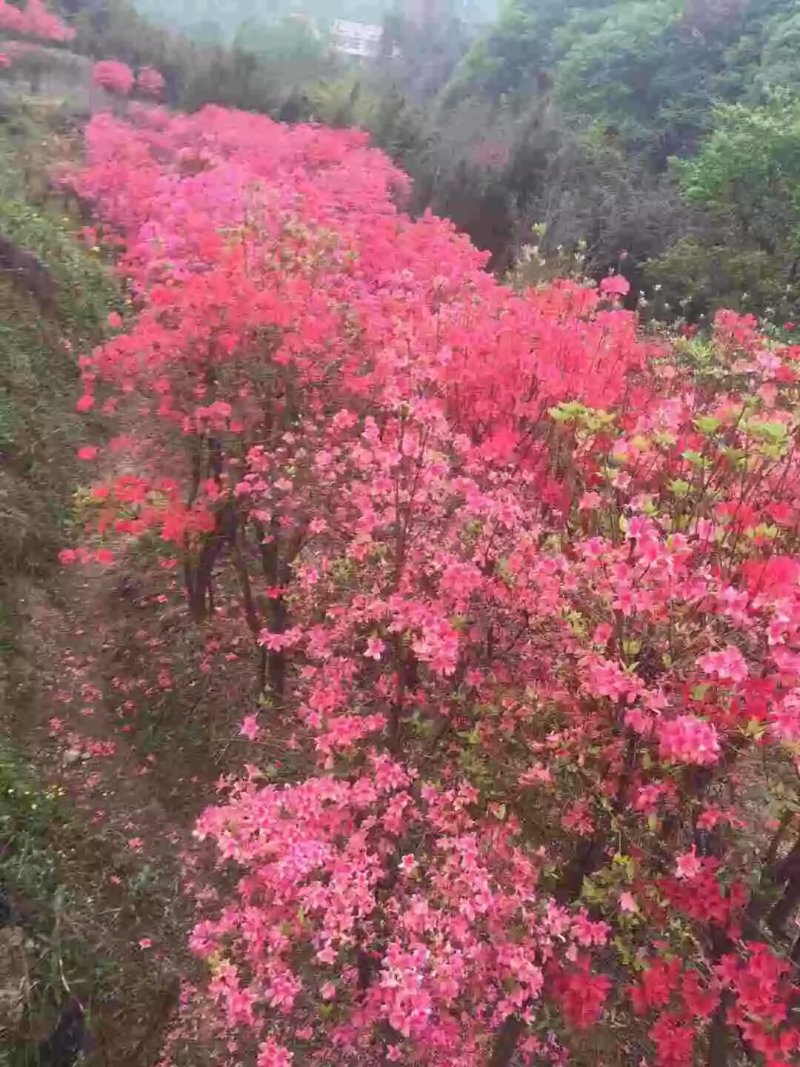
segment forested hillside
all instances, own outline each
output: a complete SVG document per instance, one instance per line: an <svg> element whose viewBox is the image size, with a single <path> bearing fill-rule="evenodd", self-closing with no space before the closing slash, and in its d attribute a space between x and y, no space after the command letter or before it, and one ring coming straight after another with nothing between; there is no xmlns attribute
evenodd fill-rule
<svg viewBox="0 0 800 1067"><path fill-rule="evenodd" d="M532 220L548 225L547 247L587 240L590 260L600 267L612 266L626 249L638 268L655 259L646 273L651 285L660 281L676 301L682 288L696 309L722 304L748 307L778 319L795 317L798 225L797 196L798 40L800 9L792 0L632 0L552 3L548 0L517 0L507 3L497 25L470 49L445 88L444 112L453 124L473 107L487 108L506 129L500 136L506 158L495 174L506 206L512 250Z"/></svg>
<svg viewBox="0 0 800 1067"><path fill-rule="evenodd" d="M363 126L415 180L412 210L432 209L451 218L492 256L492 267L502 273L515 265L525 245L529 270L543 271L539 259L576 262L596 277L619 268L650 301L648 313L670 321L683 315L700 322L718 307L729 306L764 315L779 327L800 317L794 290L798 247L798 8L794 0L566 0L506 0L496 24L480 29L481 10L445 0L434 5L392 4L368 17L385 20L382 53L376 63L356 63L336 54L285 9L218 11L226 33L200 33L191 41L153 31L121 0L92 0L78 15L79 46L97 56L111 54L134 64L153 60L167 75L171 99L189 109L213 101L263 110L278 118ZM301 5L296 9L318 18L329 10ZM348 9L339 13L366 18L368 13Z"/></svg>
<svg viewBox="0 0 800 1067"><path fill-rule="evenodd" d="M0 2L0 1066L35 1067L796 1067L800 1060L800 347L794 344L800 168L791 4L731 2L506 3L497 22L481 31L448 3L388 11L377 61L353 61L280 16L224 45L163 29L121 0Z"/></svg>

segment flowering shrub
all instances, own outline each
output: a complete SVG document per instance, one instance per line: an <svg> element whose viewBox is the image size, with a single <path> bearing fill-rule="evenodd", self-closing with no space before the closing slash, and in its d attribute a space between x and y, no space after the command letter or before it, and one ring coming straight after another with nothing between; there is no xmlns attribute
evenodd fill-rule
<svg viewBox="0 0 800 1067"><path fill-rule="evenodd" d="M75 31L69 27L58 17L49 12L42 0L27 0L25 8L16 7L5 0L0 0L0 31L55 42L69 42L75 37Z"/></svg>
<svg viewBox="0 0 800 1067"><path fill-rule="evenodd" d="M161 97L164 91L166 83L164 77L157 69L150 67L144 67L139 70L136 81L136 87L144 94L156 98Z"/></svg>
<svg viewBox="0 0 800 1067"><path fill-rule="evenodd" d="M93 71L93 80L96 85L105 89L114 95L126 97L131 93L135 80L132 70L128 65L116 60L104 60L95 64Z"/></svg>
<svg viewBox="0 0 800 1067"><path fill-rule="evenodd" d="M800 1054L791 918L800 899L800 844L791 844L800 721L800 481L798 467L800 348L769 346L752 320L721 313L712 339L645 339L619 303L627 283L614 277L595 290L570 281L516 295L483 272L484 259L444 221L403 215L404 178L357 133L281 125L213 107L190 117L137 108L129 124L101 115L88 127L88 166L71 179L124 249L120 258L138 313L82 362L82 410L116 411L128 399L137 414L136 470L93 488L93 530L108 539L154 535L183 561L188 605L197 622L216 610L252 635L264 705L294 724L291 745L304 771L287 785L254 764L199 818L197 833L238 876L225 899L207 890L191 947L207 964L222 1063L483 1065L554 1062L612 1047L604 1062L752 1064L785 1067ZM257 745L264 716L243 708L242 735Z"/></svg>

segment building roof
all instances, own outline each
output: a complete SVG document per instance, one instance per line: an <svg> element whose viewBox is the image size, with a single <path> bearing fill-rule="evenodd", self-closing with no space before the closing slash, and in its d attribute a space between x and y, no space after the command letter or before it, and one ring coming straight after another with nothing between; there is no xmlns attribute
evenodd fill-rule
<svg viewBox="0 0 800 1067"><path fill-rule="evenodd" d="M334 49L348 55L360 57L374 57L378 54L383 33L382 26L349 20L340 19L333 22L331 29L331 36Z"/></svg>

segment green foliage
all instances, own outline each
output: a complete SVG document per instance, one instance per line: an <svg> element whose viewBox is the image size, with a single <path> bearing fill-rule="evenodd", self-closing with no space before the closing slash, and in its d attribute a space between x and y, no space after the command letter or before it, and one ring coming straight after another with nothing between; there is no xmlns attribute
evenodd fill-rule
<svg viewBox="0 0 800 1067"><path fill-rule="evenodd" d="M776 319L798 317L794 290L798 236L797 168L800 17L795 0L504 0L496 23L474 39L468 20L481 17L476 5L444 0L426 6L422 24L417 5L363 0L322 0L302 7L323 31L319 37L281 0L270 0L255 11L249 0L227 0L213 8L177 0L165 7L150 0L141 9L183 28L205 21L207 40L226 41L234 47L209 46L154 28L124 0L103 0L78 19L81 47L96 55L115 55L134 64L149 62L166 72L172 102L191 110L210 101L267 112L282 120L362 126L414 178L413 208L447 215L490 255L493 270L512 268L534 225L545 225L540 252L548 262L571 261L581 248L585 270L597 279L622 264L635 289L660 287L653 303L669 320L683 310L695 319L726 303ZM384 20L383 51L377 63L357 65L331 54L325 38L325 22L338 17Z"/></svg>
<svg viewBox="0 0 800 1067"><path fill-rule="evenodd" d="M35 775L9 743L0 736L0 838L5 846L0 853L0 884L13 887L28 900L46 899L55 894L59 885L58 869L52 842L64 823L57 792L53 790L42 792L37 785Z"/></svg>
<svg viewBox="0 0 800 1067"><path fill-rule="evenodd" d="M398 8L384 20L381 47L380 67L372 81L379 86L389 85L410 97L418 105L434 99L449 81L471 42L471 31L462 19L456 16L453 4L445 4L439 16L432 16L422 23L403 17Z"/></svg>
<svg viewBox="0 0 800 1067"><path fill-rule="evenodd" d="M522 95L537 87L538 76L550 66L553 33L566 21L574 7L589 6L584 0L512 0L506 0L496 25L475 44L457 71L447 94L451 101L468 96L488 98L496 102L508 94Z"/></svg>
<svg viewBox="0 0 800 1067"><path fill-rule="evenodd" d="M794 318L800 310L795 285L800 265L800 100L786 91L774 94L761 106L739 104L719 106L713 113L713 130L695 158L675 164L682 195L705 212L705 228L699 235L681 237L651 268L653 275L675 287L680 284L697 300L710 307L728 306L755 311L770 318Z"/></svg>
<svg viewBox="0 0 800 1067"><path fill-rule="evenodd" d="M771 257L761 250L740 247L726 242L722 234L688 234L675 241L668 250L648 263L645 270L645 277L649 288L656 288L654 305L659 317L669 321L683 315L694 321L720 307L768 313L770 318L785 319L789 313L785 300L785 287L780 277L776 275Z"/></svg>
<svg viewBox="0 0 800 1067"><path fill-rule="evenodd" d="M55 1022L64 999L64 977L66 970L74 980L79 958L76 947L61 935L61 918L67 902L61 883L55 843L65 825L57 793L39 788L34 772L0 734L0 887L5 907L10 907L12 924L25 920L25 935L10 942L16 951L4 961L4 975L9 965L28 974L21 991L26 1015L45 1033ZM12 1067L31 1067L38 1062L35 1045L25 1040L22 1027L17 1034L5 1033L0 1063Z"/></svg>
<svg viewBox="0 0 800 1067"><path fill-rule="evenodd" d="M85 899L66 886L67 868L74 863L81 841L81 832L70 819L60 789L41 785L34 769L0 732L0 889L11 912L11 924L23 923L18 941L26 972L25 1023L18 1034L4 1033L0 1056L1 1067L39 1067L38 1039L50 1033L69 994L78 996L87 1010L91 1030L93 1008L104 1002L119 970L114 962L90 951L79 930L91 920L92 897ZM85 881L83 891L91 889Z"/></svg>
<svg viewBox="0 0 800 1067"><path fill-rule="evenodd" d="M53 560L61 542L62 529L71 492L77 446L85 440L85 422L74 411L77 372L76 355L103 337L109 310L121 308L121 295L97 252L91 251L77 236L77 223L42 181L56 155L65 151L67 143L53 130L60 120L58 112L39 113L21 105L0 133L0 235L36 263L36 273L45 288L54 287L55 300L45 306L29 287L24 274L0 270L0 550L0 604L4 597L3 581L11 580L17 572L36 572Z"/></svg>
<svg viewBox="0 0 800 1067"><path fill-rule="evenodd" d="M787 18L773 18L766 29L762 53L762 60L759 80L764 89L788 88L794 91L800 90L800 12Z"/></svg>
<svg viewBox="0 0 800 1067"><path fill-rule="evenodd" d="M649 260L648 279L666 285L673 280L679 251L688 252L694 269L687 281L699 287L697 309L715 307L723 296L738 295L735 305L782 314L787 282L793 281L794 181L795 91L800 73L797 63L800 23L796 3L786 0L577 0L508 0L497 23L472 46L444 91L437 123L440 130L457 121L467 102L495 109L494 117L485 117L481 138L500 126L508 132L509 167L495 177L503 194L495 198L495 225L487 228L483 178L473 171L466 183L480 212L483 232L493 229L494 264L503 264L498 239L518 248L533 222L545 221L553 247L575 248L582 237L587 243L587 267L598 276L611 267L624 248L642 281L644 261ZM702 148L698 172L678 184L678 169L667 174L669 157L690 159ZM733 254L716 286L704 248L710 246ZM731 181L721 178L726 139L728 160L748 160L748 172ZM745 206L750 233L733 217ZM544 137L541 115L547 115L550 133ZM715 169L721 176L716 193L712 188ZM779 262L763 264L764 254ZM685 193L683 209L676 196Z"/></svg>
<svg viewBox="0 0 800 1067"><path fill-rule="evenodd" d="M276 23L269 23L252 17L243 22L238 28L234 38L233 46L242 52L251 52L272 60L292 62L319 62L323 55L324 47L320 39L315 35L307 22L299 19L285 18Z"/></svg>
<svg viewBox="0 0 800 1067"><path fill-rule="evenodd" d="M103 329L111 306L117 305L122 299L106 265L77 238L78 220L71 216L60 198L52 195L47 181L42 182L53 162L62 156L69 144L58 132L60 114L58 110L40 113L20 105L9 122L0 127L0 236L37 257L58 289L57 299L59 327L76 346L96 340ZM13 325L6 315L3 325Z"/></svg>
<svg viewBox="0 0 800 1067"><path fill-rule="evenodd" d="M109 310L121 307L121 297L106 265L77 237L78 224L45 181L51 162L67 150L58 109L39 110L17 104L0 128L0 236L36 259L42 272L58 287L56 301L43 307L21 279L0 269L0 891L14 921L25 923L21 933L7 928L3 947L6 979L13 979L19 969L25 977L25 1026L17 1033L3 1033L0 1063L13 1067L38 1064L37 1041L53 1027L70 988L89 1004L102 994L109 966L88 952L83 937L74 934L76 914L86 905L65 889L65 870L72 862L80 831L67 820L58 790L43 785L10 738L19 713L29 716L35 699L21 634L24 596L31 577L50 575L57 551L62 545L66 510L76 477L75 448L86 437L86 422L74 412L77 352L101 339Z"/></svg>
<svg viewBox="0 0 800 1067"><path fill-rule="evenodd" d="M721 218L738 225L769 253L774 253L778 244L796 240L800 214L800 100L786 92L775 95L762 106L751 107L741 104L718 107L713 114L713 131L694 160L684 162L680 167L681 187L690 201L704 205Z"/></svg>
<svg viewBox="0 0 800 1067"><path fill-rule="evenodd" d="M225 12L214 8L206 18L194 18L195 34L176 32L187 27L179 20L167 33L161 24L166 14L160 4L151 21L127 0L104 0L90 9L82 10L74 22L78 31L76 47L94 56L114 56L135 67L152 64L166 77L168 101L185 110L195 110L210 102L267 113L292 120L309 118L306 106L297 107L297 99L314 81L336 77L338 63L302 20L287 18L276 25L268 19L269 12L250 11L251 19L244 16L224 30L220 21ZM280 114L288 101L293 101L295 113Z"/></svg>
<svg viewBox="0 0 800 1067"><path fill-rule="evenodd" d="M383 149L408 170L413 172L423 158L427 147L424 115L396 89L390 88L381 94L353 75L326 83L317 83L309 88L309 101L312 114L318 120L335 127L357 126L370 132L375 144Z"/></svg>
<svg viewBox="0 0 800 1067"><path fill-rule="evenodd" d="M589 18L574 18L559 37L566 52L556 70L556 92L568 111L620 128L626 141L646 140L660 109L666 86L658 86L659 60L667 45L666 39L679 16L682 0L636 0L630 3L617 5L602 14L594 11Z"/></svg>
<svg viewBox="0 0 800 1067"><path fill-rule="evenodd" d="M42 118L21 110L8 131L0 133L0 235L37 260L44 278L55 287L55 306L43 308L21 278L0 270L0 445L15 470L39 489L51 488L59 498L63 488L63 462L65 451L70 459L82 431L80 421L73 411L76 372L75 358L64 344L65 340L75 353L102 337L109 309L121 307L121 297L106 265L76 237L77 224L59 199L31 188L29 178L46 170L54 153L63 151L64 144ZM45 502L50 493L39 494Z"/></svg>
<svg viewBox="0 0 800 1067"><path fill-rule="evenodd" d="M58 287L58 309L60 322L77 342L97 336L108 314L109 306L119 302L119 291L111 282L108 270L98 257L79 245L76 240L73 221L68 215L58 214L58 203L42 208L19 200L0 198L0 233L20 247L34 253L46 267Z"/></svg>

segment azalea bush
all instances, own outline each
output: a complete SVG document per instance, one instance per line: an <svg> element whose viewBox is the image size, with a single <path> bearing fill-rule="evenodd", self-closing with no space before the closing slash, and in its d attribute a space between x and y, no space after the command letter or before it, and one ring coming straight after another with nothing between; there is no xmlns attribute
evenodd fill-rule
<svg viewBox="0 0 800 1067"><path fill-rule="evenodd" d="M442 220L403 213L406 179L358 133L282 125L213 107L190 117L135 106L128 122L98 115L87 130L87 166L69 180L94 211L132 292L130 317L111 316L112 339L82 357L81 409L121 415L133 429L110 446L126 451L125 474L93 485L85 500L91 544L64 557L105 559L141 538L182 565L188 625L224 619L231 635L250 634L257 671L253 705L241 711L254 756L239 780L226 780L196 829L217 856L219 882L190 872L200 911L191 947L209 965L206 987L189 989L165 1062L199 1062L198 1043L220 1063L485 1065L567 1063L788 1066L800 1055L794 914L800 899L797 782L800 729L800 484L798 464L800 349L767 343L754 320L720 312L711 338L646 337L621 302L628 284L616 276L593 288L573 280L514 293L482 270L486 259ZM291 778L259 757L259 741L278 728L287 739Z"/></svg>
<svg viewBox="0 0 800 1067"><path fill-rule="evenodd" d="M42 0L26 0L25 6L18 6L5 0L0 0L0 32L39 39L44 41L62 43L71 41L75 36L75 31L64 23L60 18L48 10Z"/></svg>
<svg viewBox="0 0 800 1067"><path fill-rule="evenodd" d="M121 61L110 59L96 63L93 70L93 83L116 96L125 97L129 96L135 84L135 77L130 67Z"/></svg>
<svg viewBox="0 0 800 1067"><path fill-rule="evenodd" d="M136 86L144 95L158 99L162 96L166 85L165 79L161 72L152 67L144 67L139 70L136 80Z"/></svg>

